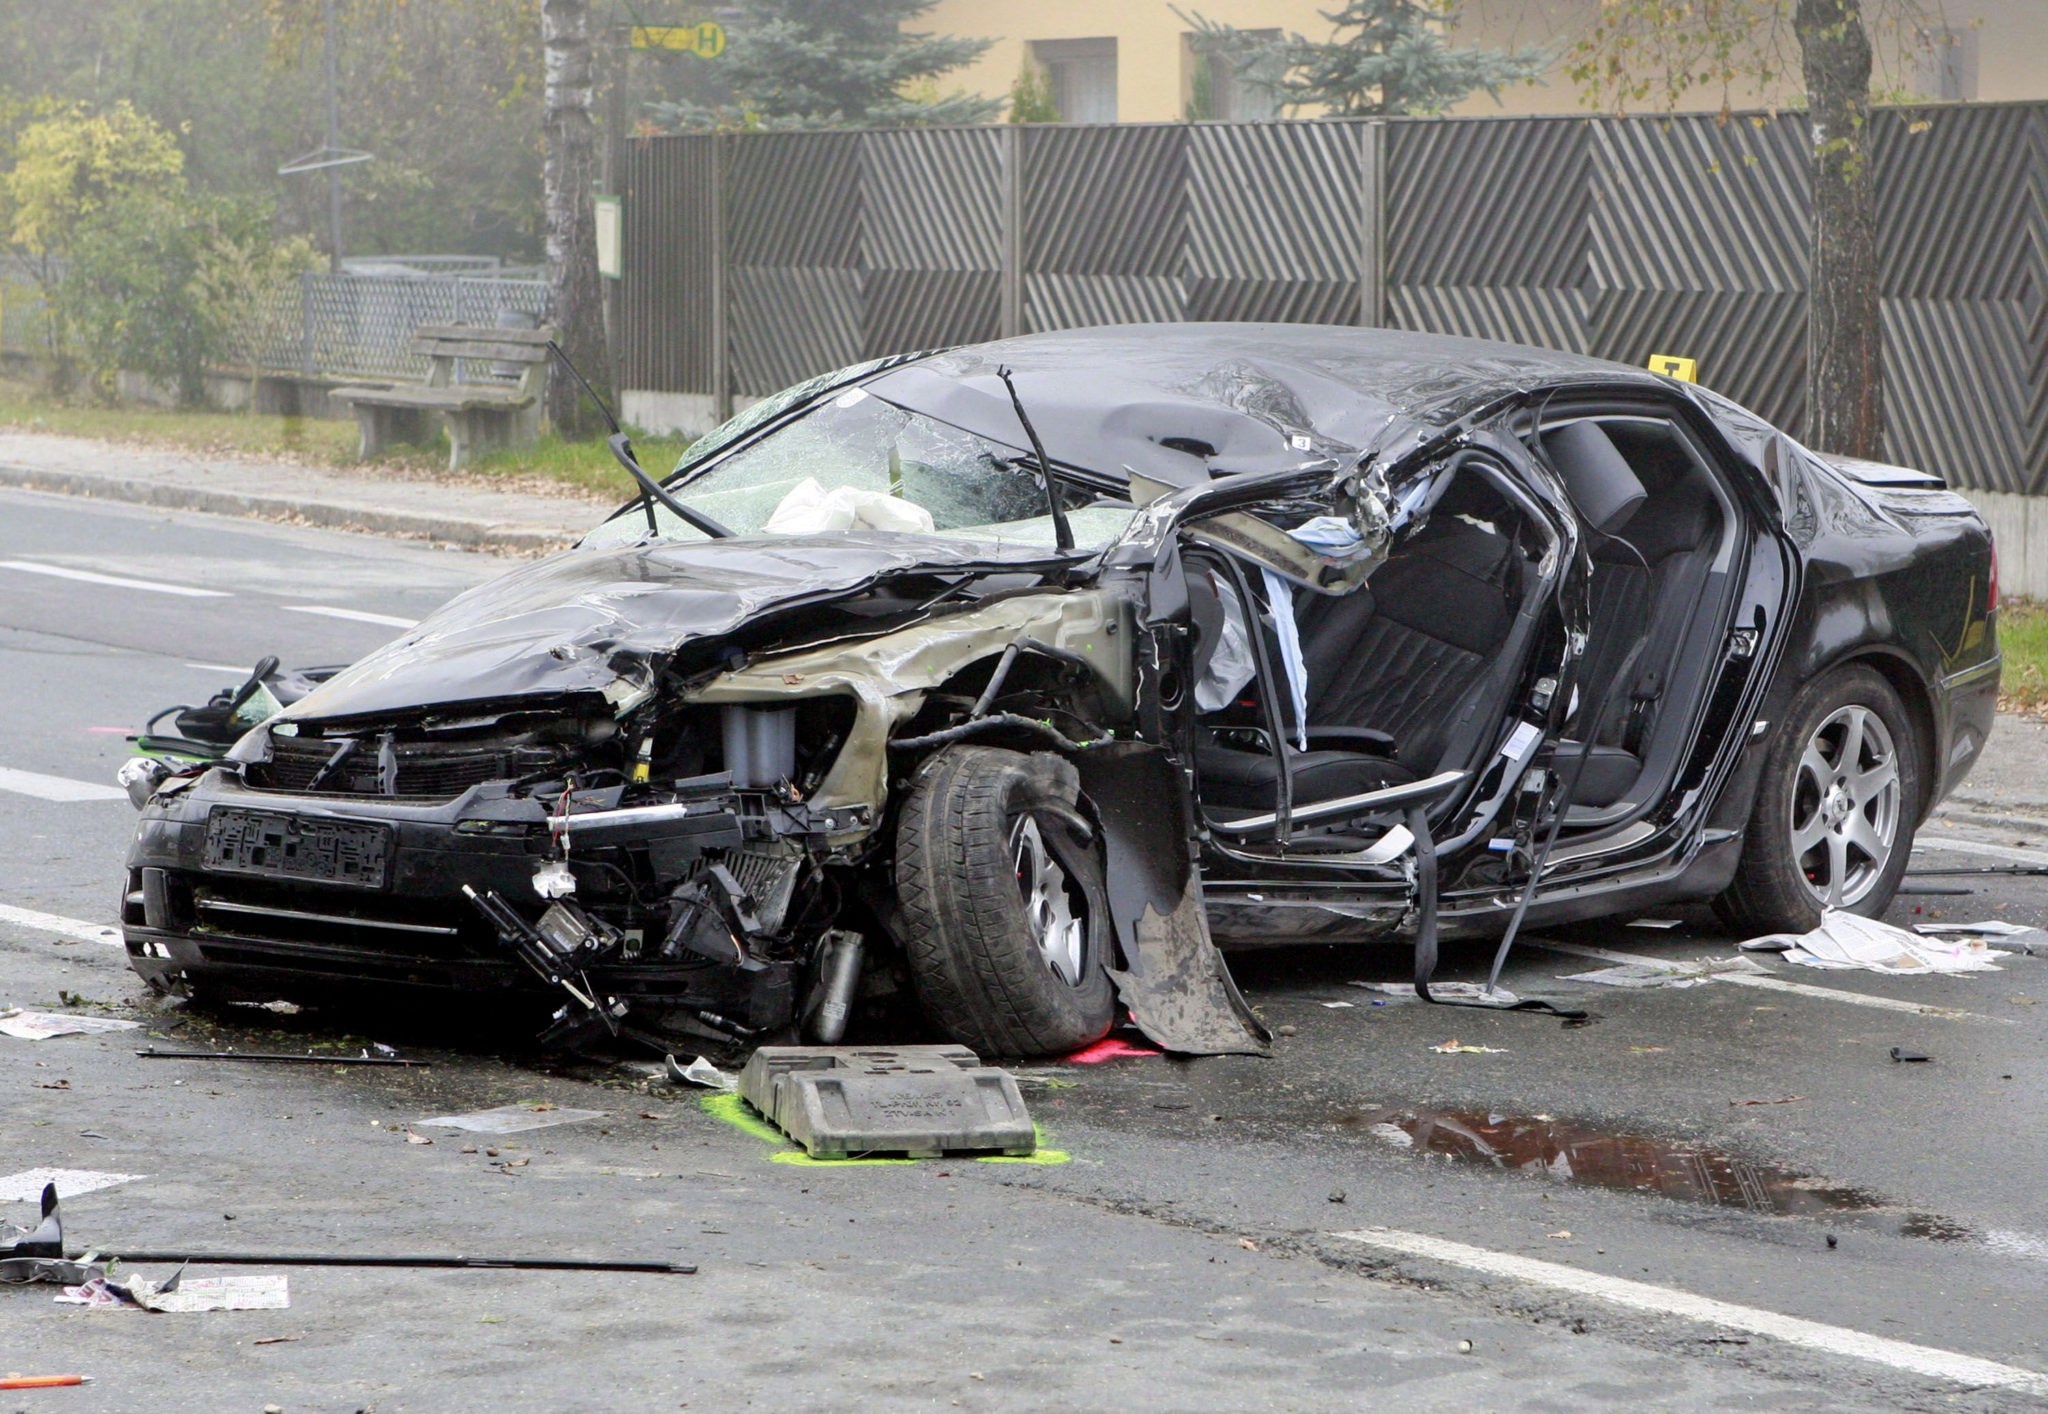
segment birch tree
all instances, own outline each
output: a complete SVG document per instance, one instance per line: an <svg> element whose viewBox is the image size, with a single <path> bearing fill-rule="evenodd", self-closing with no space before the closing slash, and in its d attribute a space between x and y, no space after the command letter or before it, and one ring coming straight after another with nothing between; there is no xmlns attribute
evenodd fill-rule
<svg viewBox="0 0 2048 1414"><path fill-rule="evenodd" d="M593 183L596 170L596 132L593 118L594 72L590 0L541 0L544 71L543 126L543 196L550 318L562 349L601 394L610 397L612 383L605 341L601 284L596 259ZM556 369L548 382L547 415L558 432L567 438L593 435L602 423L574 380Z"/></svg>

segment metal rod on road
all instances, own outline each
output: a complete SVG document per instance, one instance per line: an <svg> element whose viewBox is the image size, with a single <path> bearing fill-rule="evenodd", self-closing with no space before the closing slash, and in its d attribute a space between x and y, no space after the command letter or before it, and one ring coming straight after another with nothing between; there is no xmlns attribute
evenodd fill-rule
<svg viewBox="0 0 2048 1414"><path fill-rule="evenodd" d="M620 1272L691 1275L698 1272L697 1264L658 1261L529 1257L474 1257L459 1255L407 1255L209 1252L190 1250L164 1250L96 1249L91 1253L73 1255L65 1260L78 1261L142 1263L189 1263L203 1265L244 1265L492 1269Z"/></svg>
<svg viewBox="0 0 2048 1414"><path fill-rule="evenodd" d="M134 1052L138 1057L149 1059L218 1061L288 1064L348 1065L402 1067L425 1067L431 1065L429 1061L389 1057L353 1056L324 1056L312 1054L187 1051L164 1051L152 1047Z"/></svg>

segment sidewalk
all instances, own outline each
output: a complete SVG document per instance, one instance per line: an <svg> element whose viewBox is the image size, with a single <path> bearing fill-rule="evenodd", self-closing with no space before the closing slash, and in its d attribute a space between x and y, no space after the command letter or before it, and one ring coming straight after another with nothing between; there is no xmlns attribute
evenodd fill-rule
<svg viewBox="0 0 2048 1414"><path fill-rule="evenodd" d="M0 430L0 485L439 541L474 548L532 553L560 547L580 536L616 502L596 500L565 486L558 495L496 487L484 479L450 480L423 473L379 469L356 472L253 459L215 456L66 436ZM628 487L622 471L620 497Z"/></svg>
<svg viewBox="0 0 2048 1414"><path fill-rule="evenodd" d="M2048 724L2015 714L2000 713L1979 761L1958 789L1936 812L1936 820L1948 819L1956 823L2048 833Z"/></svg>

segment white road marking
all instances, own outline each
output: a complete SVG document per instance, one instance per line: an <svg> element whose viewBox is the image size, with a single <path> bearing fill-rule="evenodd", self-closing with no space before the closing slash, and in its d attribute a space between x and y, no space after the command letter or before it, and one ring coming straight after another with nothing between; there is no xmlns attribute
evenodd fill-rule
<svg viewBox="0 0 2048 1414"><path fill-rule="evenodd" d="M1968 1019L2012 1024L2008 1020L1952 1008L1817 986L1753 973L1727 972L1702 972L1702 976L1709 980L1798 995L1814 997L1877 1009L1953 1019ZM1643 955L1537 939L1527 939L1529 945L1555 952L1619 963L1669 967L1682 960Z"/></svg>
<svg viewBox="0 0 2048 1414"><path fill-rule="evenodd" d="M1971 1388L2003 1388L2035 1395L2048 1395L2048 1374L1942 1349L1910 1343L1628 1279L1611 1277L1548 1261L1508 1254L1422 1234L1379 1228L1330 1234L1334 1238L1613 1303L1634 1310L1672 1316L1758 1335L1824 1353L1874 1363L1916 1375L1950 1381Z"/></svg>
<svg viewBox="0 0 2048 1414"><path fill-rule="evenodd" d="M394 627L407 628L416 626L417 620L337 607L310 605L297 606L285 606L288 611Z"/></svg>
<svg viewBox="0 0 2048 1414"><path fill-rule="evenodd" d="M115 576L22 560L0 559L1 568L103 585L185 597L232 597L228 592Z"/></svg>
<svg viewBox="0 0 2048 1414"><path fill-rule="evenodd" d="M78 940L114 946L123 946L120 929L74 918L0 904L0 921L73 938Z"/></svg>
<svg viewBox="0 0 2048 1414"><path fill-rule="evenodd" d="M69 778L0 767L0 790L56 802L71 803L100 800L129 800L128 793L121 787L74 780Z"/></svg>
<svg viewBox="0 0 2048 1414"><path fill-rule="evenodd" d="M1921 835L1916 839L1915 854L1925 850L1936 850L1979 855L2008 861L2048 867L2048 850L2025 849L1954 837Z"/></svg>

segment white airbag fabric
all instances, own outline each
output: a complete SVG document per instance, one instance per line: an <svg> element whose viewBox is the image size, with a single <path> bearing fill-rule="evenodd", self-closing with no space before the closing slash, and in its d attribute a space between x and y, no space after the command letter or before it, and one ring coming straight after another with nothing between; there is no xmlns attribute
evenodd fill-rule
<svg viewBox="0 0 2048 1414"><path fill-rule="evenodd" d="M906 500L883 493L842 486L827 492L815 478L806 477L788 492L763 525L763 532L772 535L805 536L859 530L930 534L936 527L931 512Z"/></svg>

